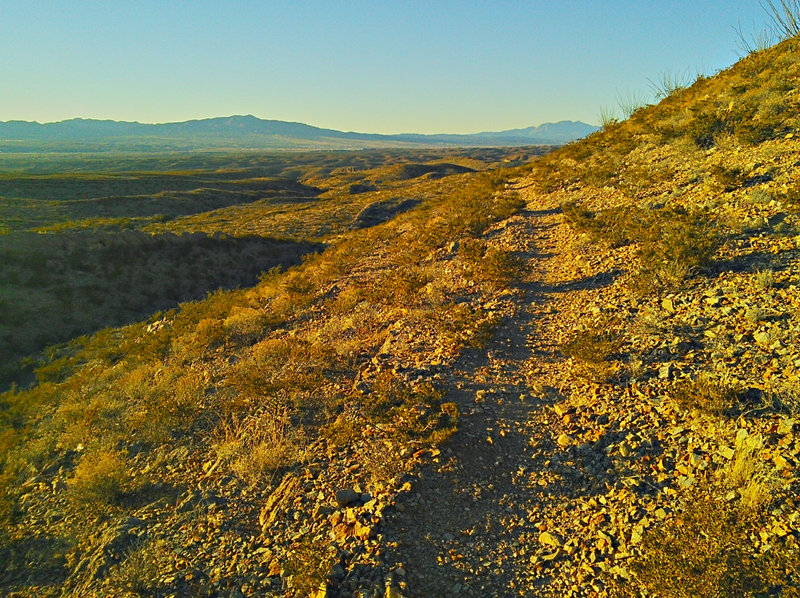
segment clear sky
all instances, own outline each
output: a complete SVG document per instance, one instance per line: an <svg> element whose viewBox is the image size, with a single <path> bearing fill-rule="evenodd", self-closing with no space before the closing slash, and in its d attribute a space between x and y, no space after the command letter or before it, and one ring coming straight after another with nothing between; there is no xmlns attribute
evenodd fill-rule
<svg viewBox="0 0 800 598"><path fill-rule="evenodd" d="M711 74L734 63L740 54L733 26L740 24L747 35L763 28L767 19L757 0L456 0L327 0L100 0L0 0L0 120L22 119L46 122L75 117L164 122L238 114L301 122L335 129L382 133L460 133L516 128L567 119L597 123L601 106L615 106L617 97L648 93L648 79L667 71Z"/></svg>

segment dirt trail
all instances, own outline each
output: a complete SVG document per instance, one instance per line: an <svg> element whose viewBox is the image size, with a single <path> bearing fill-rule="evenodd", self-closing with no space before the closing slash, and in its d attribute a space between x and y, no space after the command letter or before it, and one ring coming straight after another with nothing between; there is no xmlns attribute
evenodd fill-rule
<svg viewBox="0 0 800 598"><path fill-rule="evenodd" d="M559 504L559 489L550 486L545 490L532 481L529 472L542 467L557 449L548 420L559 391L548 385L548 373L560 361L551 332L554 318L551 296L556 289L546 282L558 257L557 245L564 242L563 235L555 232L561 224L556 209L529 209L511 220L489 240L520 251L532 267L519 295L517 315L501 326L488 350L468 352L455 364L448 382L449 399L459 403L462 415L459 431L433 463L423 469L407 500L385 521L384 534L387 544L387 562L396 568L390 578L404 596L548 596L547 579L536 573L531 543L539 546L541 511L551 504Z"/></svg>

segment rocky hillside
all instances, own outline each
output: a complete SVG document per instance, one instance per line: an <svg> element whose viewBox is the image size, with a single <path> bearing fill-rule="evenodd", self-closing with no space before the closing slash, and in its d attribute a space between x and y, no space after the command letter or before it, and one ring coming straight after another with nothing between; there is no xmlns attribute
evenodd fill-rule
<svg viewBox="0 0 800 598"><path fill-rule="evenodd" d="M64 350L39 370L39 385L3 395L3 591L12 596L151 596L797 596L800 589L798 481L800 394L800 177L800 42L794 39L748 57L724 73L669 92L661 103L517 170L458 174L428 181L424 200L385 223L341 233L327 250L282 274L276 272L251 289L221 293L150 322L100 333Z"/></svg>

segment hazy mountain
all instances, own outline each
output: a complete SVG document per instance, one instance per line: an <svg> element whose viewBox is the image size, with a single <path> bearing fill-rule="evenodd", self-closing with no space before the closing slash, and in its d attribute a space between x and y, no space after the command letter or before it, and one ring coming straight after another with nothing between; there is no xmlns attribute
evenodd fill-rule
<svg viewBox="0 0 800 598"><path fill-rule="evenodd" d="M546 145L562 144L585 136L597 130L594 126L579 122L567 121L499 132L485 132L465 135L447 134L426 135L416 134L383 135L341 131L316 127L301 123L262 119L250 115L213 118L172 123L154 124L108 120L74 119L50 123L19 121L0 122L0 152L28 151L184 150L209 148L214 149L240 148L291 149L295 148L346 149L395 146L400 147L441 146Z"/></svg>

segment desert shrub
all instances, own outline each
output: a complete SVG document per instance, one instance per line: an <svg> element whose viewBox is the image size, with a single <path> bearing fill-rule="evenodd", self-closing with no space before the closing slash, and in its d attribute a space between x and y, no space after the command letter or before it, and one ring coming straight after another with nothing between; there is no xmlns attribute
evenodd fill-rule
<svg viewBox="0 0 800 598"><path fill-rule="evenodd" d="M361 283L365 286L367 299L374 303L388 305L401 305L418 304L421 300L419 291L429 283L431 279L429 274L418 267L410 265L405 265L384 270L373 280Z"/></svg>
<svg viewBox="0 0 800 598"><path fill-rule="evenodd" d="M787 187L786 191L777 197L789 208L800 211L800 182L799 182Z"/></svg>
<svg viewBox="0 0 800 598"><path fill-rule="evenodd" d="M71 498L82 507L89 508L102 508L107 505L117 503L130 488L132 478L127 468L126 460L122 452L102 447L83 454L75 469L73 475L69 480L69 487Z"/></svg>
<svg viewBox="0 0 800 598"><path fill-rule="evenodd" d="M293 591L292 595L303 596L312 596L325 595L328 583L327 577L336 561L336 553L334 547L327 543L314 541L309 534L293 543L287 553L288 557L284 565L287 584Z"/></svg>
<svg viewBox="0 0 800 598"><path fill-rule="evenodd" d="M597 321L575 332L570 339L561 346L561 350L566 356L574 359L576 363L576 374L592 381L599 382L612 382L622 370L616 360L623 343L622 332L620 324L613 316L603 316Z"/></svg>
<svg viewBox="0 0 800 598"><path fill-rule="evenodd" d="M643 293L681 284L684 280L708 265L721 242L722 238L716 223L709 214L701 211L687 211L679 209L664 209L652 214L642 229L638 253L640 268L634 284L636 289Z"/></svg>
<svg viewBox="0 0 800 598"><path fill-rule="evenodd" d="M157 588L161 572L160 563L164 558L164 551L155 541L139 539L129 548L123 559L111 572L109 576L109 581L112 588L118 591L129 592L139 596L153 596Z"/></svg>
<svg viewBox="0 0 800 598"><path fill-rule="evenodd" d="M438 332L454 350L459 350L464 347L485 348L491 340L497 327L500 323L500 318L493 314L486 314L479 308L466 303L451 303L434 312L434 319L436 323Z"/></svg>
<svg viewBox="0 0 800 598"><path fill-rule="evenodd" d="M683 409L697 409L715 415L720 415L732 412L738 406L740 393L737 387L724 381L715 379L707 375L702 375L693 380L682 381L676 385L672 392L672 396L676 403Z"/></svg>
<svg viewBox="0 0 800 598"><path fill-rule="evenodd" d="M754 281L759 288L765 290L772 288L775 284L775 277L774 270L767 268L757 270L754 275Z"/></svg>
<svg viewBox="0 0 800 598"><path fill-rule="evenodd" d="M738 167L729 168L719 165L714 165L709 170L714 189L723 192L732 191L742 186L745 181L745 173Z"/></svg>
<svg viewBox="0 0 800 598"><path fill-rule="evenodd" d="M140 366L121 377L117 383L120 395L126 399L127 407L124 419L127 429L135 433L142 439L152 443L160 443L190 426L199 412L201 400L205 395L207 383L199 373L190 368L170 367L155 363Z"/></svg>
<svg viewBox="0 0 800 598"><path fill-rule="evenodd" d="M459 245L459 257L468 275L480 281L499 286L506 286L520 280L524 275L526 268L526 264L524 260L510 251L489 247L484 239L467 238L461 241Z"/></svg>
<svg viewBox="0 0 800 598"><path fill-rule="evenodd" d="M734 126L734 133L738 141L745 144L752 145L756 145L768 140L773 139L780 135L782 131L776 127L776 123L753 120L741 120Z"/></svg>
<svg viewBox="0 0 800 598"><path fill-rule="evenodd" d="M700 149L710 149L716 144L716 140L720 135L733 133L733 125L728 119L721 116L714 112L698 112L689 123L686 129L686 133Z"/></svg>
<svg viewBox="0 0 800 598"><path fill-rule="evenodd" d="M636 206L623 206L592 211L576 202L567 202L562 205L562 211L568 223L575 229L589 234L594 240L606 242L613 247L618 247L626 245L638 239L641 234L642 221L644 217L643 211Z"/></svg>
<svg viewBox="0 0 800 598"><path fill-rule="evenodd" d="M234 417L219 424L213 433L211 443L219 461L223 463L241 479L249 484L254 485L281 468L290 466L296 462L301 453L302 442L296 430L292 430L287 411L282 416L276 417L268 413L261 416L249 416L241 419Z"/></svg>
<svg viewBox="0 0 800 598"><path fill-rule="evenodd" d="M618 589L618 594L629 596L655 596L659 598L733 598L771 596L797 596L800 582L800 554L793 537L776 541L770 550L761 552L753 539L763 525L764 514L740 508L736 505L716 497L705 488L690 493L683 502L683 509L646 533L640 547L640 552L629 561L629 568L634 577L633 582Z"/></svg>
<svg viewBox="0 0 800 598"><path fill-rule="evenodd" d="M458 408L454 403L443 403L444 393L429 383L411 384L400 379L390 372L383 372L369 382L369 392L359 392L352 397L360 406L360 413L369 419L390 422L396 436L405 439L425 440L431 442L441 442L453 434L457 426Z"/></svg>

